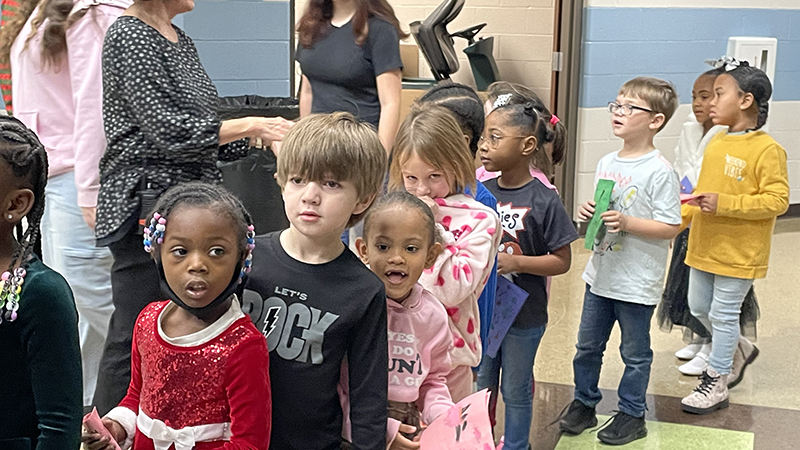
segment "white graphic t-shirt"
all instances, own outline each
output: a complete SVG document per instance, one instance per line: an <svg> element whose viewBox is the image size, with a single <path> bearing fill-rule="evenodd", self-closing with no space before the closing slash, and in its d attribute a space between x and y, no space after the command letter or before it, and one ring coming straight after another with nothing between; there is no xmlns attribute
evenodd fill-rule
<svg viewBox="0 0 800 450"><path fill-rule="evenodd" d="M583 274L583 280L591 286L591 292L596 295L617 300L648 305L656 305L661 297L669 249L669 240L644 238L624 232L608 233L605 226L601 226L594 243L593 254ZM608 179L615 181L609 209L619 211L628 216L655 220L672 225L681 223L680 185L677 174L658 149L637 158L620 158L617 151L607 155L601 159L597 166L595 180Z"/></svg>

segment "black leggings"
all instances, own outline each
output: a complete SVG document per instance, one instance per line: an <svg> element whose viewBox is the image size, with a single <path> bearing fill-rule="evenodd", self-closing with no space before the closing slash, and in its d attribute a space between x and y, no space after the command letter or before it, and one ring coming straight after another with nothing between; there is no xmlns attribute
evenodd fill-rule
<svg viewBox="0 0 800 450"><path fill-rule="evenodd" d="M102 417L120 402L126 394L131 374L131 360L132 332L139 313L151 302L162 300L158 273L156 265L150 255L143 250L142 237L138 232L139 226L132 226L130 230L119 240L108 245L114 259L111 270L112 298L115 309L110 320L109 329L100 365L96 390L93 402Z"/></svg>

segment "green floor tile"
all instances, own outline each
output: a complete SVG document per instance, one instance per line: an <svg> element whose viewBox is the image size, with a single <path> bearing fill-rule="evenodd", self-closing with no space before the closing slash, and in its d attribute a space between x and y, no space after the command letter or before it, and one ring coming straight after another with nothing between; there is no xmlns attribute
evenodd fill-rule
<svg viewBox="0 0 800 450"><path fill-rule="evenodd" d="M623 446L613 447L601 443L597 438L595 432L586 431L578 436L572 436L562 435L555 450L584 450L599 449L608 450L612 448L627 450L716 450L720 449L731 450L753 450L754 433L718 429L676 424L647 421L648 437ZM598 420L600 424L604 423L608 417L598 415Z"/></svg>

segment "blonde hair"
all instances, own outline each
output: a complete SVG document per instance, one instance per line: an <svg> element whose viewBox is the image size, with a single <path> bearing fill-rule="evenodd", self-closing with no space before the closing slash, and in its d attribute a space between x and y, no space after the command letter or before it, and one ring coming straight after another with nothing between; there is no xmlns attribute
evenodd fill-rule
<svg viewBox="0 0 800 450"><path fill-rule="evenodd" d="M664 115L665 119L658 131L661 131L667 124L673 115L679 105L678 96L674 85L668 81L652 77L638 77L625 82L619 91L619 95L639 98L647 102L649 108L656 113L660 113Z"/></svg>
<svg viewBox="0 0 800 450"><path fill-rule="evenodd" d="M331 114L317 114L308 116L298 122L286 135L277 159L277 180L282 190L291 175L319 182L330 176L339 181L346 181L354 184L360 201L364 201L380 192L386 171L387 159L386 153L377 134L369 124L359 123L351 113L339 112ZM364 213L351 216L348 227L354 225Z"/></svg>
<svg viewBox="0 0 800 450"><path fill-rule="evenodd" d="M392 153L393 158L389 172L389 190L399 190L404 188L402 167L411 156L415 155L428 165L444 171L450 186L450 194L461 193L468 187L475 193L476 183L474 168L470 150L464 139L460 125L448 108L431 104L416 105L401 125L394 143Z"/></svg>

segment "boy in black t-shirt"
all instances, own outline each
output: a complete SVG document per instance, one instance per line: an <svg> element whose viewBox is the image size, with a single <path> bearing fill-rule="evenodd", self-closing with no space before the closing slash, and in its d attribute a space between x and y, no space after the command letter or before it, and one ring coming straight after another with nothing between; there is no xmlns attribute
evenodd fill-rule
<svg viewBox="0 0 800 450"><path fill-rule="evenodd" d="M506 407L505 418L504 448L510 450L524 450L529 448L529 433L532 417L532 391L534 358L547 324L547 277L567 273L571 263L570 243L577 239L578 235L557 194L530 175L530 165L539 158L548 158L544 149L545 144L553 140L554 133L531 103L507 104L512 96L500 96L486 119L485 129L481 139L479 156L487 171L502 171L500 177L483 183L496 198L503 231L501 248L498 252L498 274L507 277L529 294L494 356L486 354L479 369L478 389L490 388L495 396L500 385Z"/></svg>
<svg viewBox="0 0 800 450"><path fill-rule="evenodd" d="M367 124L359 123L348 113L313 115L302 120L287 133L278 157L277 179L281 187L290 226L287 230L258 237L253 255L254 263L243 293L244 307L267 339L270 356L273 414L271 450L336 450L340 449L343 418L337 387L343 360L347 358L353 448L360 449L385 449L387 417L387 322L384 284L339 240L344 228L353 225L369 207L382 186L386 165L386 154L377 135Z"/></svg>

